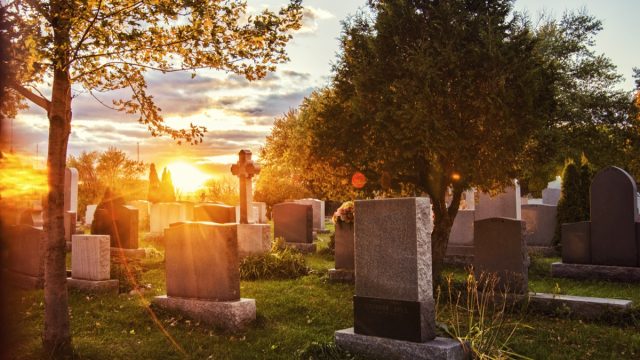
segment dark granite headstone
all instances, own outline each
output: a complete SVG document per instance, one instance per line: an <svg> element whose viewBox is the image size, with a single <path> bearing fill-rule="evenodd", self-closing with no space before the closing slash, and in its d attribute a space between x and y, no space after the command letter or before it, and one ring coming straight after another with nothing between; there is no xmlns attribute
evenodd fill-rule
<svg viewBox="0 0 640 360"><path fill-rule="evenodd" d="M335 268L337 269L354 270L354 224L339 221L335 226Z"/></svg>
<svg viewBox="0 0 640 360"><path fill-rule="evenodd" d="M218 223L222 224L227 223L236 223L236 211L234 206L230 206L218 204L200 204L194 206L193 211L194 217L194 221L204 221Z"/></svg>
<svg viewBox="0 0 640 360"><path fill-rule="evenodd" d="M96 235L109 235L110 239L111 247L129 249L138 249L139 244L138 239L138 210L135 206L117 205L111 208L102 207L96 208L91 228L91 234Z"/></svg>
<svg viewBox="0 0 640 360"><path fill-rule="evenodd" d="M274 225L274 238L282 237L288 243L313 243L313 236L312 232L313 228L312 206L294 203L281 203L273 206L272 213L272 217Z"/></svg>
<svg viewBox="0 0 640 360"><path fill-rule="evenodd" d="M6 227L6 238L3 242L5 242L7 258L4 264L8 270L37 279L42 280L44 275L45 237L44 230L27 225L15 225Z"/></svg>
<svg viewBox="0 0 640 360"><path fill-rule="evenodd" d="M237 232L237 224L219 224L199 222L187 222L179 224L173 224L170 228L165 230L165 251L167 296L172 297L187 298L218 301L236 301L240 299L240 283Z"/></svg>
<svg viewBox="0 0 640 360"><path fill-rule="evenodd" d="M591 264L590 234L591 228L591 222L587 221L574 223L562 224L561 228L562 250L562 259L563 263L583 264Z"/></svg>
<svg viewBox="0 0 640 360"><path fill-rule="evenodd" d="M638 215L636 200L637 189L634 179L622 169L615 167L608 167L599 172L593 179L590 192L591 196L591 232L590 241L592 264L600 265L623 266L633 267L638 265L638 246L636 240L636 227L635 222Z"/></svg>
<svg viewBox="0 0 640 360"><path fill-rule="evenodd" d="M528 269L529 261L525 241L523 235L524 221L505 218L490 218L474 222L474 270L487 273L495 273L499 278L498 286L503 290L508 290L509 292L524 293L528 292Z"/></svg>

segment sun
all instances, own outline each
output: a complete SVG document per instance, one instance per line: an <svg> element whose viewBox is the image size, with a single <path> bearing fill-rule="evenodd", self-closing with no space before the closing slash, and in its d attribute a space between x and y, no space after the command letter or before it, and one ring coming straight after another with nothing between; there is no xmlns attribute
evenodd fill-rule
<svg viewBox="0 0 640 360"><path fill-rule="evenodd" d="M183 193L191 193L196 191L202 187L206 181L212 177L202 172L192 165L181 162L174 162L167 165L167 167L170 171L174 187Z"/></svg>

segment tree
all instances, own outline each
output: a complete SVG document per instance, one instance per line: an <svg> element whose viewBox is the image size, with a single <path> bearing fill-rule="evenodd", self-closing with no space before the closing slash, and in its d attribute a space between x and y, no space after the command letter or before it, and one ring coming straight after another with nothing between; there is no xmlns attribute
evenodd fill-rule
<svg viewBox="0 0 640 360"><path fill-rule="evenodd" d="M229 205L239 205L239 184L237 176L225 175L219 178L211 178L205 182L203 192L204 193L203 200L209 201L220 202Z"/></svg>
<svg viewBox="0 0 640 360"><path fill-rule="evenodd" d="M43 340L45 350L54 353L69 353L71 349L66 281L63 217L63 190L67 145L71 129L72 107L72 85L92 95L122 88L131 92L131 98L115 101L112 106L118 110L139 115L139 122L147 126L153 136L168 135L179 142L200 143L206 129L192 124L186 129L173 129L164 124L160 109L146 90L146 75L153 71L163 72L188 71L195 75L197 69L210 68L240 74L250 80L260 79L286 59L284 48L292 31L300 26L301 9L300 0L294 0L277 14L267 10L247 18L245 3L239 0L173 1L92 0L79 2L66 0L28 1L13 1L3 2L10 23L14 26L9 50L12 56L11 68L15 71L10 84L12 97L19 95L46 111L49 121L49 136L47 161L49 185L46 231L48 235L45 280L45 322ZM36 85L51 83L49 98L36 90Z"/></svg>
<svg viewBox="0 0 640 360"><path fill-rule="evenodd" d="M176 200L176 195L172 180L170 171L165 167L163 170L160 186L160 190L161 202L172 202Z"/></svg>
<svg viewBox="0 0 640 360"><path fill-rule="evenodd" d="M507 185L519 173L522 154L536 130L546 125L553 105L552 77L536 48L536 41L522 18L511 13L511 0L482 1L451 0L447 1L369 1L375 20L359 16L346 24L342 41L342 53L335 68L332 91L326 92L320 113L309 121L308 129L316 153L333 165L347 165L364 173L372 186L388 186L397 190L409 184L417 195L425 193L430 197L435 217L432 238L434 280L438 279L452 225L464 190L474 186L482 190L495 190ZM446 198L449 188L452 192L451 202Z"/></svg>
<svg viewBox="0 0 640 360"><path fill-rule="evenodd" d="M148 201L155 203L160 202L161 186L159 178L156 169L154 162L150 166L149 174L149 178Z"/></svg>
<svg viewBox="0 0 640 360"><path fill-rule="evenodd" d="M533 152L524 174L532 190L542 190L550 180L558 174L568 159L579 159L584 153L596 169L612 165L628 168L634 157L629 150L637 136L640 124L633 119L632 93L618 89L622 79L612 61L603 54L598 54L593 50L594 38L602 28L602 22L582 11L565 13L560 19L544 18L535 32L538 41L536 46L537 50L546 60L554 74L555 109L552 115L552 126L541 128L535 141L538 146L529 148Z"/></svg>

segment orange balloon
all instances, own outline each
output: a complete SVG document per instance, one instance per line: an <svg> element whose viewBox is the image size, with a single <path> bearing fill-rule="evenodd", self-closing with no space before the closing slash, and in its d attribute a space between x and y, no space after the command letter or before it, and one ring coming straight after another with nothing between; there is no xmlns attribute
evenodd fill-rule
<svg viewBox="0 0 640 360"><path fill-rule="evenodd" d="M365 176L365 175L360 172L355 172L352 177L351 181L353 186L358 189L360 189L366 185L367 180Z"/></svg>

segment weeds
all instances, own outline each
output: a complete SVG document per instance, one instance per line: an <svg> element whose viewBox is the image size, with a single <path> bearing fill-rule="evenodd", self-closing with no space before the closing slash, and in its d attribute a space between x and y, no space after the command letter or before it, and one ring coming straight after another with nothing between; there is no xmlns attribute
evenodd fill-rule
<svg viewBox="0 0 640 360"><path fill-rule="evenodd" d="M240 263L240 276L242 280L271 279L287 279L296 278L308 274L309 270L302 254L290 248L282 247L283 239L277 238L274 242L269 253L245 257Z"/></svg>

